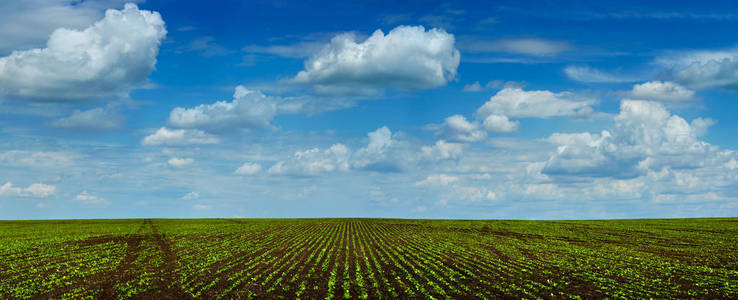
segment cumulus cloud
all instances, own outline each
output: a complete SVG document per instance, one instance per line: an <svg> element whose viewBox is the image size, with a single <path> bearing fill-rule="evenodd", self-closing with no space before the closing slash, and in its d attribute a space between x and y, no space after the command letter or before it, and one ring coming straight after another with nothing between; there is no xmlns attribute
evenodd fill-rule
<svg viewBox="0 0 738 300"><path fill-rule="evenodd" d="M315 148L303 151L298 151L289 159L277 162L267 170L268 174L284 175L313 176L338 171L358 170L380 172L384 173L391 172L400 172L409 161L413 160L412 154L407 150L406 143L396 140L390 129L384 126L367 134L369 140L366 146L353 152L345 145L338 143L325 150Z"/></svg>
<svg viewBox="0 0 738 300"><path fill-rule="evenodd" d="M364 41L357 41L356 35L350 33L337 35L319 52L305 62L305 69L296 75L292 81L300 83L313 84L316 92L328 94L348 94L357 89L361 92L366 93L376 89L391 88L406 90L426 89L441 86L455 78L460 58L459 52L455 47L455 40L453 35L439 29L426 30L421 26L398 26L385 35L380 29L376 31Z"/></svg>
<svg viewBox="0 0 738 300"><path fill-rule="evenodd" d="M142 145L147 146L181 146L201 144L216 144L220 142L218 138L212 135L206 133L200 130L192 129L169 129L165 127L161 127L154 133L145 137L142 141Z"/></svg>
<svg viewBox="0 0 738 300"><path fill-rule="evenodd" d="M545 118L563 116L580 116L590 114L592 111L591 106L597 102L593 99L578 96L570 92L565 92L555 93L545 90L525 91L521 88L503 88L481 107L477 110L477 114L481 119L485 119L491 115L503 115L508 117L525 118Z"/></svg>
<svg viewBox="0 0 738 300"><path fill-rule="evenodd" d="M400 154L395 151L393 153L393 147L397 142L392 139L392 132L385 126L367 134L369 139L368 145L356 151L353 157L352 165L354 168L380 172L396 172L401 170Z"/></svg>
<svg viewBox="0 0 738 300"><path fill-rule="evenodd" d="M20 187L16 187L10 182L6 182L4 185L0 186L0 197L4 196L13 197L23 197L42 198L46 198L55 194L56 190L56 186L40 183L36 183L32 184L25 188Z"/></svg>
<svg viewBox="0 0 738 300"><path fill-rule="evenodd" d="M254 163L246 162L235 171L236 174L243 175L253 175L261 171L262 167L260 164Z"/></svg>
<svg viewBox="0 0 738 300"><path fill-rule="evenodd" d="M496 40L485 40L470 38L464 40L460 43L460 47L463 51L479 53L482 52L501 52L537 56L548 56L557 54L568 50L572 48L568 42L533 38L506 39Z"/></svg>
<svg viewBox="0 0 738 300"><path fill-rule="evenodd" d="M78 194L75 198L75 200L82 203L89 205L95 205L106 206L111 204L111 202L105 199L93 194L89 193L85 190Z"/></svg>
<svg viewBox="0 0 738 300"><path fill-rule="evenodd" d="M144 82L147 76L154 70L160 43L166 34L164 22L158 13L139 9L136 5L128 3L122 10L107 10L103 19L82 30L59 28L52 33L47 42L46 48L15 51L8 56L0 58L0 91L7 97L35 101L89 101L124 93Z"/></svg>
<svg viewBox="0 0 738 300"><path fill-rule="evenodd" d="M447 142L443 140L438 140L434 145L430 146L421 146L421 154L424 159L433 161L450 160L458 160L461 158L463 150L462 144L458 143Z"/></svg>
<svg viewBox="0 0 738 300"><path fill-rule="evenodd" d="M487 137L487 133L483 130L481 130L478 122L471 122L461 115L452 115L454 116L447 117L441 125L437 127L437 135L447 140L458 142L475 142L483 140Z"/></svg>
<svg viewBox="0 0 738 300"><path fill-rule="evenodd" d="M173 157L168 160L168 164L171 166L179 168L181 167L185 167L194 163L194 160L190 158L181 158Z"/></svg>
<svg viewBox="0 0 738 300"><path fill-rule="evenodd" d="M590 83L616 83L637 81L636 77L612 73L607 72L587 66L568 66L564 68L564 72L570 79L581 82Z"/></svg>
<svg viewBox="0 0 738 300"><path fill-rule="evenodd" d="M483 122L483 125L486 130L494 132L513 132L518 130L519 125L519 121L510 121L506 115L491 114L486 117Z"/></svg>
<svg viewBox="0 0 738 300"><path fill-rule="evenodd" d="M103 108L94 108L84 111L76 110L69 116L56 120L51 123L53 127L69 129L73 129L87 131L107 131L119 129L122 126L123 118L107 109Z"/></svg>
<svg viewBox="0 0 738 300"><path fill-rule="evenodd" d="M716 87L734 89L738 89L738 49L730 49L726 50L700 50L668 53L661 57L657 58L655 63L673 71L676 80L692 88L701 89Z"/></svg>
<svg viewBox="0 0 738 300"><path fill-rule="evenodd" d="M582 133L568 134L553 134L548 141L560 146L546 163L541 173L554 176L576 176L630 178L646 174L650 170L658 171L664 168L677 169L691 169L705 166L707 160L715 155L718 148L698 139L712 122L704 119L696 119L689 123L682 118L667 111L662 104L655 102L628 100L622 100L620 108L620 112L615 118L615 127L610 131L604 131L599 134Z"/></svg>
<svg viewBox="0 0 738 300"><path fill-rule="evenodd" d="M212 104L204 104L191 108L185 108L177 107L171 111L169 119L170 124L177 127L188 128L196 128L208 130L259 129L272 128L270 122L278 112L278 106L280 99L266 96L260 92L247 89L242 86L237 86L231 102L222 101L218 101Z"/></svg>
<svg viewBox="0 0 738 300"><path fill-rule="evenodd" d="M661 101L668 102L684 101L691 100L694 96L695 92L676 83L668 81L650 81L640 84L635 84L629 94L632 97L636 99Z"/></svg>
<svg viewBox="0 0 738 300"><path fill-rule="evenodd" d="M126 0L90 1L61 0L53 1L0 1L0 17L3 21L3 25L0 29L0 52L8 53L13 50L39 47L43 45L53 31L58 28L68 28L81 29L86 27L103 17L105 9L118 6L128 2L141 2Z"/></svg>

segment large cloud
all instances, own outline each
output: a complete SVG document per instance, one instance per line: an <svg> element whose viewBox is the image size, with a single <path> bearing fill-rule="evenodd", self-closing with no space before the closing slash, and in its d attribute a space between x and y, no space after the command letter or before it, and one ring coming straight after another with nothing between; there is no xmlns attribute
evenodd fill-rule
<svg viewBox="0 0 738 300"><path fill-rule="evenodd" d="M558 149L545 164L542 173L557 176L573 176L630 178L646 174L648 170L660 170L664 168L677 169L687 169L703 167L717 151L716 147L698 139L713 122L708 119L696 119L689 123L679 116L670 114L661 103L644 101L625 100L621 102L620 112L615 119L616 124L612 131L604 131L600 134L581 133L569 134L553 134L548 141L559 145Z"/></svg>
<svg viewBox="0 0 738 300"><path fill-rule="evenodd" d="M107 10L104 18L83 30L76 30L61 28L54 31L47 42L46 48L12 52L9 56L0 58L0 91L5 97L36 101L71 101L94 100L126 92L145 81L146 77L154 70L159 46L166 33L164 22L158 13L144 10L139 10L135 4L126 4L123 10Z"/></svg>
<svg viewBox="0 0 738 300"><path fill-rule="evenodd" d="M66 28L81 29L86 27L98 20L104 15L105 9L122 5L127 2L142 2L127 0L96 0L90 1L68 0L36 0L32 1L0 1L0 17L3 21L3 26L0 27L0 53L7 53L19 49L26 49L43 46L51 33L58 28Z"/></svg>
<svg viewBox="0 0 738 300"><path fill-rule="evenodd" d="M381 30L377 30L366 40L359 42L354 34L342 34L333 38L330 43L318 53L305 62L305 69L295 76L294 81L300 83L315 84L315 92L349 94L356 94L357 90L364 95L376 89L393 88L404 90L426 89L440 86L455 78L460 59L459 51L455 47L455 40L453 35L439 29L426 30L421 26L398 26L385 35Z"/></svg>

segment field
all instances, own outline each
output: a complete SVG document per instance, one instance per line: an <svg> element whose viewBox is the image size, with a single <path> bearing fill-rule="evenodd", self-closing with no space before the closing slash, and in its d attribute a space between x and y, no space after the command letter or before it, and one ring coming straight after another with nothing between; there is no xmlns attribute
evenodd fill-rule
<svg viewBox="0 0 738 300"><path fill-rule="evenodd" d="M695 219L572 221L471 221L364 219L202 219L196 220L133 219L129 220L33 221L0 221L0 298L196 298L375 299L412 298L583 298L738 298L738 219Z"/></svg>

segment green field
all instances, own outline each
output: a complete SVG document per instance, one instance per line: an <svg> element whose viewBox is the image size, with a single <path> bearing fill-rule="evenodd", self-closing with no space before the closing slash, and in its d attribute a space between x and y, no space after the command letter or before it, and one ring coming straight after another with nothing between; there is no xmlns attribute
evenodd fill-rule
<svg viewBox="0 0 738 300"><path fill-rule="evenodd" d="M0 298L193 298L308 298L312 299L475 298L738 298L738 219L719 219L613 220L599 221L473 221L366 219L212 219L178 220L160 219L45 221L0 221Z"/></svg>

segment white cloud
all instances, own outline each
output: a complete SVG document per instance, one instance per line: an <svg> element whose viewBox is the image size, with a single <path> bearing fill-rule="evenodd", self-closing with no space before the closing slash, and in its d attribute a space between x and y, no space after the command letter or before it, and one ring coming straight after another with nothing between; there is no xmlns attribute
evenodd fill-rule
<svg viewBox="0 0 738 300"><path fill-rule="evenodd" d="M718 87L733 89L738 89L738 49L730 49L726 50L703 50L676 52L669 53L657 59L655 63L667 69L672 69L676 80L692 88L699 89Z"/></svg>
<svg viewBox="0 0 738 300"><path fill-rule="evenodd" d="M651 81L641 84L635 84L630 92L630 96L636 99L662 101L668 102L671 101L685 101L690 100L694 97L695 93L694 91L686 88L676 83L667 81Z"/></svg>
<svg viewBox="0 0 738 300"><path fill-rule="evenodd" d="M432 187L443 186L448 186L457 183L460 179L457 177L444 174L435 174L428 176L424 179L415 183L416 186L428 186Z"/></svg>
<svg viewBox="0 0 738 300"><path fill-rule="evenodd" d="M25 49L42 46L52 32L58 28L83 29L102 17L106 8L119 6L127 2L141 2L139 1L120 0L94 1L60 0L51 1L0 1L0 17L3 21L3 25L0 29L0 53L21 49Z"/></svg>
<svg viewBox="0 0 738 300"><path fill-rule="evenodd" d="M487 133L483 130L481 130L479 124L476 122L469 122L463 115L454 115L446 118L444 121L438 128L437 135L447 140L459 142L475 142L483 140L487 137Z"/></svg>
<svg viewBox="0 0 738 300"><path fill-rule="evenodd" d="M111 204L112 203L96 195L88 193L85 189L84 191L83 191L79 194L74 199L82 203L90 205L99 205L106 206Z"/></svg>
<svg viewBox="0 0 738 300"><path fill-rule="evenodd" d="M503 115L508 117L527 118L544 118L562 116L580 116L592 113L591 105L595 104L596 100L578 96L570 92L553 93L545 90L525 91L521 88L506 88L501 90L482 106L477 110L477 114L481 119L485 119L491 115Z"/></svg>
<svg viewBox="0 0 738 300"><path fill-rule="evenodd" d="M192 191L193 192L190 192L181 197L181 199L186 200L195 200L200 198L200 194L196 192Z"/></svg>
<svg viewBox="0 0 738 300"><path fill-rule="evenodd" d="M439 29L426 30L421 26L398 26L385 35L380 29L376 31L364 41L358 43L356 36L350 33L337 35L318 53L305 62L305 70L299 72L293 80L299 83L315 84L316 92L350 92L354 89L373 89L394 88L404 90L426 89L441 86L455 78L460 58L459 52L455 47L455 40L453 35Z"/></svg>
<svg viewBox="0 0 738 300"><path fill-rule="evenodd" d="M484 128L489 131L496 132L513 132L518 130L519 125L519 121L511 121L504 115L491 114L484 119L483 124Z"/></svg>
<svg viewBox="0 0 738 300"><path fill-rule="evenodd" d="M44 101L65 101L96 100L118 94L125 93L144 82L149 73L154 70L160 42L166 34L165 24L158 13L138 9L135 4L126 4L123 10L107 10L104 18L83 30L59 28L52 33L45 48L13 52L8 56L0 58L0 89L9 98Z"/></svg>
<svg viewBox="0 0 738 300"><path fill-rule="evenodd" d="M21 197L46 198L55 194L56 190L56 186L40 183L36 183L32 184L25 188L19 187L14 187L11 182L6 182L4 185L0 186L0 196Z"/></svg>
<svg viewBox="0 0 738 300"><path fill-rule="evenodd" d="M269 122L277 115L282 99L275 97L268 97L258 91L249 90L240 85L236 87L232 102L218 101L212 104L204 104L191 108L184 108L178 107L172 110L168 122L175 127L190 128L196 128L215 131L247 129L259 129L274 128Z"/></svg>
<svg viewBox="0 0 738 300"><path fill-rule="evenodd" d="M484 40L469 38L460 43L460 47L463 51L479 53L484 52L504 52L508 53L529 55L536 56L548 56L557 54L572 49L571 45L565 41L560 41L532 38L509 39L495 40Z"/></svg>
<svg viewBox="0 0 738 300"><path fill-rule="evenodd" d="M389 172L398 171L401 169L397 155L391 155L389 152L390 148L396 143L392 138L392 133L385 125L376 130L367 134L369 141L367 146L359 149L354 155L353 158L352 166L358 169L363 169L381 172Z"/></svg>
<svg viewBox="0 0 738 300"><path fill-rule="evenodd" d="M581 82L592 83L617 83L638 81L632 76L628 76L620 74L615 74L603 71L587 66L568 66L564 68L564 72L570 79Z"/></svg>
<svg viewBox="0 0 738 300"><path fill-rule="evenodd" d="M142 141L142 145L147 146L182 146L198 144L216 144L220 142L218 138L212 135L206 133L200 130L192 129L169 129L165 127L161 127L154 133L145 137Z"/></svg>
<svg viewBox="0 0 738 300"><path fill-rule="evenodd" d="M662 104L655 102L625 100L621 102L620 112L615 118L615 128L611 131L604 131L600 134L581 133L571 134L553 134L548 141L559 145L557 150L546 163L543 173L549 175L630 178L643 175L649 170L658 171L666 167L673 169L685 169L702 167L715 155L717 148L697 139L704 133L711 122L708 120L696 119L689 123L679 116L670 114Z"/></svg>
<svg viewBox="0 0 738 300"><path fill-rule="evenodd" d="M261 171L262 167L260 164L254 163L246 162L235 171L236 174L243 175L253 175Z"/></svg>
<svg viewBox="0 0 738 300"><path fill-rule="evenodd" d="M432 146L422 146L421 151L423 158L434 161L447 160L458 160L461 158L463 149L462 144L456 143L447 142L443 140L439 140Z"/></svg>
<svg viewBox="0 0 738 300"><path fill-rule="evenodd" d="M176 167L178 168L183 167L190 165L194 163L194 160L190 158L181 158L173 157L168 160L168 164L171 166Z"/></svg>
<svg viewBox="0 0 738 300"><path fill-rule="evenodd" d="M486 83L483 87L478 80L473 83L464 85L463 90L465 92L477 92L492 88L497 88L503 85L503 81L497 80L493 80Z"/></svg>
<svg viewBox="0 0 738 300"><path fill-rule="evenodd" d="M347 171L350 167L349 161L351 152L344 144L334 144L329 148L321 151L319 148L315 148L303 151L298 151L288 160L278 162L268 169L268 174L283 175L314 176L325 173L337 171Z"/></svg>
<svg viewBox="0 0 738 300"><path fill-rule="evenodd" d="M103 108L94 108L86 111L75 110L70 116L59 119L51 123L52 127L92 131L106 131L118 129L122 126L123 118L107 109Z"/></svg>

